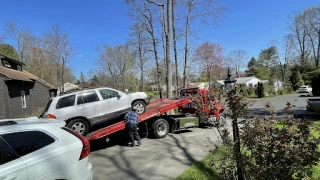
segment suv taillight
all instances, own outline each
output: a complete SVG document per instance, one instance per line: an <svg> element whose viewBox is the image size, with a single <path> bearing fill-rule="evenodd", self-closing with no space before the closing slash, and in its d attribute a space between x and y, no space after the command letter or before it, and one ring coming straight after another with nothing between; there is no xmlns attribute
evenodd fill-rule
<svg viewBox="0 0 320 180"><path fill-rule="evenodd" d="M89 155L90 151L90 144L88 140L86 138L74 131L69 129L70 128L63 127L61 128L69 132L80 139L82 142L83 146L79 160L83 160L82 159L87 157Z"/></svg>
<svg viewBox="0 0 320 180"><path fill-rule="evenodd" d="M56 116L52 114L48 114L46 118L53 119L57 119Z"/></svg>

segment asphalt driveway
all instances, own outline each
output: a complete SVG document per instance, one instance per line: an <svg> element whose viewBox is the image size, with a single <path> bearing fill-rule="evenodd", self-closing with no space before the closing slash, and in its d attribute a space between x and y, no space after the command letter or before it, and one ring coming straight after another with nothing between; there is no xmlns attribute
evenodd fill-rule
<svg viewBox="0 0 320 180"><path fill-rule="evenodd" d="M128 147L121 144L121 140L119 140L120 144L115 144L110 147L105 147L103 142L96 142L90 143L94 152L91 152L89 159L93 166L94 180L117 180L126 179L142 180L157 179L161 180L168 179L172 179L178 176L195 162L203 159L208 152L212 147L210 141L216 142L218 135L215 128L202 129L198 128L192 128L192 129L178 133L169 135L162 139L150 139L146 138L142 140L142 146L138 147Z"/></svg>
<svg viewBox="0 0 320 180"><path fill-rule="evenodd" d="M125 146L123 142L123 134L119 133L115 138L115 143L106 143L102 141L97 141L91 142L92 151L89 158L93 166L94 180L116 180L127 179L142 180L157 179L161 180L168 179L173 179L178 176L191 165L196 161L202 160L212 147L212 143L208 141L217 142L219 136L215 128L209 128L205 129L197 128L193 128L188 131L183 131L179 133L169 135L162 139L154 139L144 138L142 141L142 146L133 148ZM298 97L302 94L293 94L291 95L278 96L273 98L253 99L257 102L250 108L250 114L255 115L265 115L268 113L264 108L264 103L269 102L278 110L278 117L282 116L283 111L282 110L288 101L296 105L296 109L295 114L303 114L307 113L305 109L307 97Z"/></svg>

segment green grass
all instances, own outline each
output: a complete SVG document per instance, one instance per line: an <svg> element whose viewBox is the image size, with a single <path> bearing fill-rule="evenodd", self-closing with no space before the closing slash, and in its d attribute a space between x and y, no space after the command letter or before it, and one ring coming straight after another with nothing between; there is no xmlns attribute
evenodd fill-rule
<svg viewBox="0 0 320 180"><path fill-rule="evenodd" d="M189 168L185 171L178 177L174 180L215 180L222 179L218 174L217 170L216 170L211 166L209 166L210 159L214 158L215 155L213 154L209 154L201 161L196 163Z"/></svg>

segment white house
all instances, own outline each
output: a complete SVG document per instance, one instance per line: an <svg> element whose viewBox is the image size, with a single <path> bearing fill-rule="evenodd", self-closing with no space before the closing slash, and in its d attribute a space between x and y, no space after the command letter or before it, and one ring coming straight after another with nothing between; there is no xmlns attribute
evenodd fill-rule
<svg viewBox="0 0 320 180"><path fill-rule="evenodd" d="M236 82L236 84L246 84L248 88L249 87L253 87L253 88L257 87L258 83L258 82L262 82L259 78L255 77L242 77L240 78L235 78ZM222 86L226 85L224 84L224 80L217 80L219 81L215 81L214 84Z"/></svg>
<svg viewBox="0 0 320 180"><path fill-rule="evenodd" d="M236 82L236 84L240 85L241 84L246 84L248 88L249 87L257 88L258 82L265 83L269 82L267 81L269 80L260 80L259 78L252 76L254 77L247 77L235 78ZM276 91L283 88L283 84L282 81L278 80L277 79L274 83L274 87ZM219 81L215 81L214 84L221 86L219 87L224 87L224 80L217 80Z"/></svg>

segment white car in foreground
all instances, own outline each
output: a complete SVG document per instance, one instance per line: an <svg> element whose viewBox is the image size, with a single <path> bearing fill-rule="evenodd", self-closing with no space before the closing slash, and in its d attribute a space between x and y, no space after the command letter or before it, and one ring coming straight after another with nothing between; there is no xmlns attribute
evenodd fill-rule
<svg viewBox="0 0 320 180"><path fill-rule="evenodd" d="M299 93L308 93L312 92L312 88L309 86L300 86L298 90Z"/></svg>
<svg viewBox="0 0 320 180"><path fill-rule="evenodd" d="M92 166L88 159L90 148L89 142L82 136L66 128L64 121L50 120L40 120L37 118L28 118L24 119L12 119L0 120L0 180L54 180L58 179L79 180L92 180Z"/></svg>

